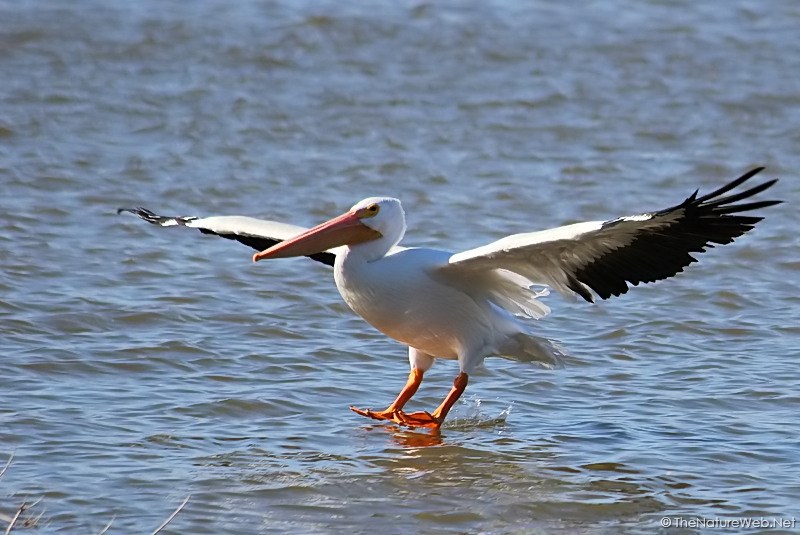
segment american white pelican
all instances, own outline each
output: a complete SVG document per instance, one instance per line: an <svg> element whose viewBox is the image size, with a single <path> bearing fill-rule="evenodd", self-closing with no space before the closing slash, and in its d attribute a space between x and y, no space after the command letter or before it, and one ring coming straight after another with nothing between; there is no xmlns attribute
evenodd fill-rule
<svg viewBox="0 0 800 535"><path fill-rule="evenodd" d="M470 373L488 356L496 355L524 361L550 362L556 357L553 345L532 335L524 319L546 316L550 309L538 299L547 292L534 290L535 285L548 286L567 296L578 296L593 303L593 293L603 299L627 293L629 286L671 277L695 260L691 255L719 244L726 244L751 229L761 218L740 213L767 207L782 201L743 201L765 190L778 180L771 180L735 194L725 195L764 169L760 167L700 198L697 191L683 202L663 210L609 220L578 223L542 231L508 236L485 246L457 253L434 249L399 247L407 226L399 199L372 196L359 202L342 215L308 230L290 225L244 217L162 217L142 208L124 209L155 225L191 227L241 242L260 251L253 256L254 261L283 257L306 256L333 266L336 285L345 302L375 328L409 347L410 374L398 397L384 410L350 408L361 415L413 427L439 427L466 387ZM415 393L435 358L458 360L460 371L450 392L433 412L404 412L405 405Z"/></svg>

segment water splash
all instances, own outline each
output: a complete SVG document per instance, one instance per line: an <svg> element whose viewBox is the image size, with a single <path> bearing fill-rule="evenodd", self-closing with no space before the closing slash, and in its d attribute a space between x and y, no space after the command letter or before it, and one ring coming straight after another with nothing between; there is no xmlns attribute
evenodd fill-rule
<svg viewBox="0 0 800 535"><path fill-rule="evenodd" d="M507 419L513 408L513 404L510 404L496 415L492 415L486 414L486 410L482 406L482 400L473 394L460 402L441 428L448 430L463 430L481 428L490 428L505 425Z"/></svg>

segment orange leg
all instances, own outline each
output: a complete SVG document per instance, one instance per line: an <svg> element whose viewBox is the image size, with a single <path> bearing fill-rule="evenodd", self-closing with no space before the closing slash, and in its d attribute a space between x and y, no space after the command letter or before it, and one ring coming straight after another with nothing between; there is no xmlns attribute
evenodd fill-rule
<svg viewBox="0 0 800 535"><path fill-rule="evenodd" d="M408 414L400 412L396 414L401 421L399 423L412 427L440 428L449 411L463 393L468 383L468 374L461 372L454 381L453 387L440 405L431 413L425 411L410 413Z"/></svg>
<svg viewBox="0 0 800 535"><path fill-rule="evenodd" d="M384 411L373 411L369 409L361 409L351 406L350 409L359 414L368 417L381 420L391 420L398 423L402 423L397 415L402 414L402 409L404 406L417 391L422 381L424 372L414 367L410 372L407 382L395 400Z"/></svg>

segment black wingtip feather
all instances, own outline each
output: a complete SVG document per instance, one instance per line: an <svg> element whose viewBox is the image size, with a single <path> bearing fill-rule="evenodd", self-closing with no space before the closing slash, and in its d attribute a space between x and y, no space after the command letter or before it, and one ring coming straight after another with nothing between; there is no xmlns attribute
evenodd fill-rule
<svg viewBox="0 0 800 535"><path fill-rule="evenodd" d="M712 192L696 200L697 202L702 203L708 200L719 196L737 187L765 169L762 165L752 169L736 179Z"/></svg>
<svg viewBox="0 0 800 535"><path fill-rule="evenodd" d="M722 197L762 171L765 167L756 167L729 183L701 197L697 197L698 191L687 197L683 203L652 214L652 219L664 218L664 225L657 228L644 226L639 229L632 229L636 236L626 245L615 249L595 259L574 272L574 280L569 280L568 287L588 300L584 283L603 299L628 292L628 284L636 285L642 282L652 282L670 277L680 272L696 260L690 253L701 253L717 244L727 244L752 229L763 217L739 215L743 212L765 208L784 202L779 200L757 201L735 204L739 201L751 198L773 186L779 179L772 179L741 192ZM630 219L620 218L603 227L610 232L618 225L634 223Z"/></svg>
<svg viewBox="0 0 800 535"><path fill-rule="evenodd" d="M196 217L184 216L161 216L143 207L136 207L132 208L120 208L116 211L118 215L124 212L132 213L141 219L149 223L162 226L186 225L190 221L196 220Z"/></svg>

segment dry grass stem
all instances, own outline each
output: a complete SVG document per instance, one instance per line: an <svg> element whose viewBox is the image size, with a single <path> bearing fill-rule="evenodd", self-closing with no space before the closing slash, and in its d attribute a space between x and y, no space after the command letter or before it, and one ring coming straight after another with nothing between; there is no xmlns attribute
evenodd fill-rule
<svg viewBox="0 0 800 535"><path fill-rule="evenodd" d="M153 531L151 535L156 535L173 520L175 516L179 513L188 502L191 496L192 495L188 495L185 499L171 515L154 531Z"/></svg>
<svg viewBox="0 0 800 535"><path fill-rule="evenodd" d="M115 519L115 517L112 517L112 518L108 523L102 530L98 535L105 535L110 528L113 523Z"/></svg>
<svg viewBox="0 0 800 535"><path fill-rule="evenodd" d="M30 510L41 502L43 498L40 498L33 502L29 503L25 501L19 506L13 516L2 513L0 513L0 522L5 523L6 527L3 535L9 535L15 527L23 526L28 528L37 526L43 515L44 511L35 516L28 515L22 520L23 513ZM157 529L151 535L156 535L162 531L181 511L186 506L192 495L188 495L183 501ZM6 463L0 471L1 478L9 468L14 457L14 453L11 453ZM106 535L113 523L116 517L112 517L99 534L100 535Z"/></svg>
<svg viewBox="0 0 800 535"><path fill-rule="evenodd" d="M10 535L11 531L16 524L19 518L23 512L29 509L34 507L40 503L42 499L41 498L30 504L24 502L20 505L15 514L8 525L5 531L4 535Z"/></svg>
<svg viewBox="0 0 800 535"><path fill-rule="evenodd" d="M2 477L9 467L14 457L14 452L12 452L9 457L6 464L5 465L1 471L0 469L0 478Z"/></svg>
<svg viewBox="0 0 800 535"><path fill-rule="evenodd" d="M6 530L5 531L5 535L8 535L11 531L16 523L17 520L21 514L24 510L26 505L24 502L18 509L16 513L9 524L8 525Z"/></svg>

